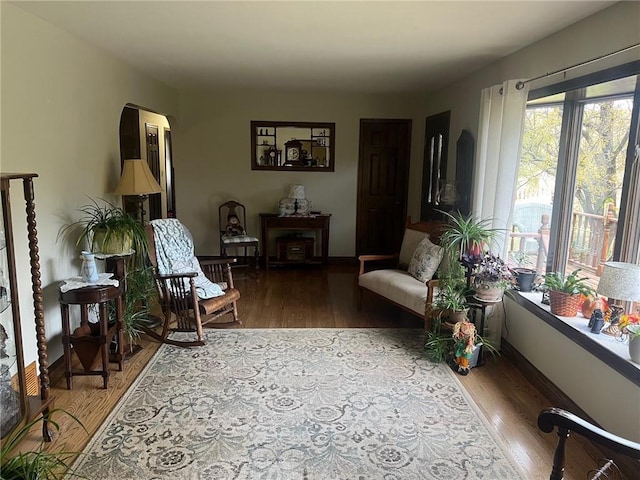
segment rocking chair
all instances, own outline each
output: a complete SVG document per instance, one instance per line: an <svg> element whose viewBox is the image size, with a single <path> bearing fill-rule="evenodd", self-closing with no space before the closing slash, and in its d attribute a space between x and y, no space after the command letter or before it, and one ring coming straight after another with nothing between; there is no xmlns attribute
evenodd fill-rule
<svg viewBox="0 0 640 480"><path fill-rule="evenodd" d="M186 347L204 345L203 325L235 322L240 323L238 319L237 301L240 297L240 293L234 286L230 265L237 260L228 258L199 261L194 254L192 238L187 228L176 219L158 219L145 226L149 245L149 258L154 271L159 300L164 319L161 334L150 328L142 327L146 334L163 343ZM195 332L196 340L177 340L169 337L170 332ZM231 320L218 320L225 315L231 315ZM170 328L175 321L176 327Z"/></svg>

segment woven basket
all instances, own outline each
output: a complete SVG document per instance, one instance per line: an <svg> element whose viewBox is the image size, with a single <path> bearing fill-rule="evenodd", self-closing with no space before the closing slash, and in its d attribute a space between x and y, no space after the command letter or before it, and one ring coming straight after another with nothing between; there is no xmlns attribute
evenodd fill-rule
<svg viewBox="0 0 640 480"><path fill-rule="evenodd" d="M582 294L570 294L558 291L549 291L549 296L551 311L551 313L559 316L574 317L576 316L581 306L582 300Z"/></svg>

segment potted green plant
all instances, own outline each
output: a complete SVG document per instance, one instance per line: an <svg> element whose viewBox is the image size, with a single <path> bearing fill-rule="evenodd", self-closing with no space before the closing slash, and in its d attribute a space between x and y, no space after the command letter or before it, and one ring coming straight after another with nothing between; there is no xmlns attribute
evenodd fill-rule
<svg viewBox="0 0 640 480"><path fill-rule="evenodd" d="M139 338L141 331L140 325L149 319L149 306L153 301L157 294L152 268L142 265L138 266L133 266L126 272L126 291L123 298L123 329L125 336L125 351L133 352ZM112 315L115 316L115 310Z"/></svg>
<svg viewBox="0 0 640 480"><path fill-rule="evenodd" d="M103 204L98 203L95 199L91 199L91 203L83 206L78 210L83 213L79 220L63 228L62 233L67 233L81 229L75 244L80 245L86 240L91 251L107 254L118 254L129 253L133 251L141 255L147 252L147 240L144 227L139 220L119 207L103 200Z"/></svg>
<svg viewBox="0 0 640 480"><path fill-rule="evenodd" d="M447 320L449 324L454 324L466 316L467 308L466 300L463 287L452 282L447 282L440 280L438 288L438 292L432 304L432 309L438 313L438 317L442 320Z"/></svg>
<svg viewBox="0 0 640 480"><path fill-rule="evenodd" d="M43 420L43 417L38 417L12 432L4 439L0 450L1 468L1 480L38 480L67 478L74 475L70 468L70 463L76 457L77 452L58 451L54 452L46 451L42 441L37 450L12 452L36 424ZM48 413L47 423L59 432L60 428L56 422L52 420L52 415L59 410L55 409ZM64 412L80 425L88 433L83 424L74 416L68 412Z"/></svg>
<svg viewBox="0 0 640 480"><path fill-rule="evenodd" d="M474 267L473 274L475 291L475 295L477 299L487 302L496 302L501 300L505 290L511 288L513 276L508 266L500 256L490 252L486 252L482 254L480 262Z"/></svg>
<svg viewBox="0 0 640 480"><path fill-rule="evenodd" d="M582 303L584 297L594 294L593 288L588 285L588 277L579 277L580 268L566 275L561 272L553 272L547 273L544 277L543 287L548 291L551 309L551 313L561 316L575 317Z"/></svg>
<svg viewBox="0 0 640 480"><path fill-rule="evenodd" d="M448 223L440 237L440 245L445 248L445 255L454 262L461 261L466 265L473 265L479 261L483 250L494 241L500 230L490 227L491 219L486 219L476 220L471 216L466 217L456 213L441 211L447 217Z"/></svg>

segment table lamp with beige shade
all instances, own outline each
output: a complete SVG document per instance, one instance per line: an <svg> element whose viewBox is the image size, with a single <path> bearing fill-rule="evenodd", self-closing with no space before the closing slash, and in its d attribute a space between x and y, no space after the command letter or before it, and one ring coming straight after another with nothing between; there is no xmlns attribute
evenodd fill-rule
<svg viewBox="0 0 640 480"><path fill-rule="evenodd" d="M611 304L611 300L616 300L624 302L640 302L640 266L624 262L605 262L603 270L597 288L597 294L610 298L610 307L612 310L610 325L601 331L610 335L619 336L621 333L617 325L624 310L622 305Z"/></svg>

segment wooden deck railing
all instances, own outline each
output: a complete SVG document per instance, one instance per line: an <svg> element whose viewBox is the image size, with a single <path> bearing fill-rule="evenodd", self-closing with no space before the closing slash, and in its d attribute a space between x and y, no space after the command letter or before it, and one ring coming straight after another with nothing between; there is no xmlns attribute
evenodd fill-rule
<svg viewBox="0 0 640 480"><path fill-rule="evenodd" d="M618 220L612 206L607 206L605 215L586 214L574 212L572 216L572 224L569 254L569 270L582 269L584 275L594 279L594 282L597 286L597 278L601 275L604 262L610 259L616 232ZM512 267L520 263L530 268L535 267L539 274L544 274L549 243L549 215L543 214L541 218L541 225L538 232L510 232L510 255L509 262ZM532 250L529 239L537 241L537 247Z"/></svg>
<svg viewBox="0 0 640 480"><path fill-rule="evenodd" d="M574 212L572 216L572 225L569 255L569 262L586 271L593 273L597 276L601 276L603 263L610 258L612 251L618 220L612 207L607 206L606 215L599 215Z"/></svg>

